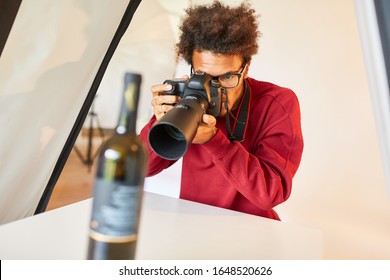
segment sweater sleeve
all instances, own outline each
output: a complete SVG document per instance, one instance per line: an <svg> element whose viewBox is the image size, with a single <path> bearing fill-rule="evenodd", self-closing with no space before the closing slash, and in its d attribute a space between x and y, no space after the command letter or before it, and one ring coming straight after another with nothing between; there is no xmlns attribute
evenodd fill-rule
<svg viewBox="0 0 390 280"><path fill-rule="evenodd" d="M155 116L154 115L151 119L142 129L139 136L145 145L147 149L148 157L148 169L146 177L147 176L152 176L157 174L163 170L167 168L176 162L176 160L170 160L164 159L158 156L149 145L148 136L148 134L151 128L155 123L157 121Z"/></svg>
<svg viewBox="0 0 390 280"><path fill-rule="evenodd" d="M303 141L300 122L300 111L298 101L295 94L286 88L281 95L268 97L263 112L253 112L256 117L251 116L251 121L257 120L258 124L251 124L251 131L247 131L254 139L251 143L249 149L244 147L242 143L236 141L230 142L224 134L220 131L208 142L201 146L209 152L214 163L229 184L259 208L266 210L270 209L287 200L291 192L293 178L299 165L303 149Z"/></svg>

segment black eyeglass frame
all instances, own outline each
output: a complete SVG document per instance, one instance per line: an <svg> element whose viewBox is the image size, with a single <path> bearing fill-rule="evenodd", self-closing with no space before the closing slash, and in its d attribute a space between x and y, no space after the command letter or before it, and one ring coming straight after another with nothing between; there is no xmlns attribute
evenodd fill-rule
<svg viewBox="0 0 390 280"><path fill-rule="evenodd" d="M214 80L218 80L219 82L219 78L228 75L232 76L236 76L238 77L237 84L234 86L222 86L225 88L234 88L238 86L240 82L240 78L241 78L246 67L247 63L248 62L244 61L240 68L242 70L237 73L228 72L220 75L214 76L212 76L213 81ZM191 65L191 74L192 76L195 72L194 73L194 68L192 64Z"/></svg>

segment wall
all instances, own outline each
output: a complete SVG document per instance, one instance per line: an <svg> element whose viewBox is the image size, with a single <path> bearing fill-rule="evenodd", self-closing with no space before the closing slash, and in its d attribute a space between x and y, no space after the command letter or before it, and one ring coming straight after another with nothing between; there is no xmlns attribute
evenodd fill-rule
<svg viewBox="0 0 390 280"><path fill-rule="evenodd" d="M296 223L320 229L323 233L323 258L328 259L390 259L390 198L384 175L380 153L379 145L359 34L354 2L350 0L313 1L309 0L257 0L252 2L257 11L261 14L260 22L263 35L260 41L261 49L251 64L250 75L259 79L269 81L293 89L300 100L305 147L302 162L294 181L294 190L289 200L277 209L283 220L288 223ZM160 176L165 179L165 186L161 186L162 182L158 177L149 180L147 186L150 190L176 196L180 170L180 164ZM184 70L179 67L177 72L178 76ZM162 79L153 79L154 84ZM182 7L177 6L178 15ZM235 3L239 1L226 1Z"/></svg>
<svg viewBox="0 0 390 280"><path fill-rule="evenodd" d="M263 1L256 5L262 13L262 50L251 70L256 76L292 88L297 94L301 104L303 130L305 141L305 148L301 165L294 182L294 190L288 202L278 208L283 219L288 222L296 222L323 229L324 258L333 258L372 259L390 257L390 206L389 193L385 180L380 154L379 145L359 34L357 20L353 1L312 1L299 0L287 1Z"/></svg>

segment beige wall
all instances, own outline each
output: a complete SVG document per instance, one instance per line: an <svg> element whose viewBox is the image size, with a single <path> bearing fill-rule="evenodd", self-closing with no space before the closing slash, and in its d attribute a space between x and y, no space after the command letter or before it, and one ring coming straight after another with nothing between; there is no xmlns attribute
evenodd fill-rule
<svg viewBox="0 0 390 280"><path fill-rule="evenodd" d="M252 68L252 75L292 88L297 94L301 103L302 121L305 143L305 147L301 166L294 181L294 190L288 202L278 208L280 213L286 222L297 222L322 229L324 240L324 258L353 258L362 259L390 258L390 194L385 181L367 76L364 63L354 2L350 0L314 1L300 0L288 1L279 0L275 1L262 1L256 4L262 14L262 49Z"/></svg>

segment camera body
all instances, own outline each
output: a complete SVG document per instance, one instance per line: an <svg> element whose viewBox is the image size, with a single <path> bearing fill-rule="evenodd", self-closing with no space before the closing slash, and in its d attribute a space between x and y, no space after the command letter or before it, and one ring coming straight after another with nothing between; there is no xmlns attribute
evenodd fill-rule
<svg viewBox="0 0 390 280"><path fill-rule="evenodd" d="M221 114L222 96L222 89L218 80L214 80L212 76L202 72L195 72L188 80L182 79L167 80L163 83L168 83L172 85L172 90L163 92L164 94L175 95L181 98L160 120L156 122L150 130L148 136L148 140L151 147L160 157L171 160L179 159L187 150L189 145L195 137L198 128L202 121L202 116L206 113L217 117Z"/></svg>
<svg viewBox="0 0 390 280"><path fill-rule="evenodd" d="M201 72L195 72L188 80L180 78L178 79L165 80L163 84L170 84L173 88L169 91L165 91L164 94L180 96L179 97L183 100L187 98L189 99L202 98L206 99L208 103L205 113L218 117L221 111L222 97L221 92L221 88L218 80L214 80L211 76L205 73ZM176 104L180 106L180 101Z"/></svg>

